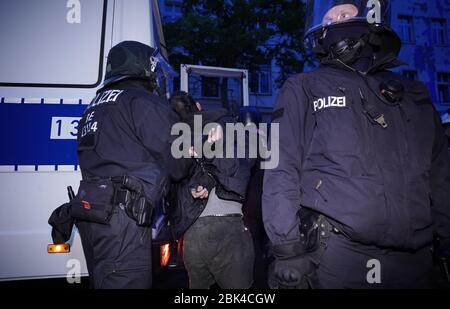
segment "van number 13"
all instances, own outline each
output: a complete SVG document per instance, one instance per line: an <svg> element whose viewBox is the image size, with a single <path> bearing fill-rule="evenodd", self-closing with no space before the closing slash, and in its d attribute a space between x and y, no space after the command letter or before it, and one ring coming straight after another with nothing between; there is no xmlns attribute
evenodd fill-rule
<svg viewBox="0 0 450 309"><path fill-rule="evenodd" d="M81 117L52 117L50 139L54 140L67 139L77 139L78 130L79 124Z"/></svg>

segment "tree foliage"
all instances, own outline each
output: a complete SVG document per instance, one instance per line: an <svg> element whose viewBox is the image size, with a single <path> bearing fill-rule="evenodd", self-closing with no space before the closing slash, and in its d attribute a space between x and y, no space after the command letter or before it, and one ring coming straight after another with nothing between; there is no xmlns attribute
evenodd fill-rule
<svg viewBox="0 0 450 309"><path fill-rule="evenodd" d="M182 63L200 64L214 66L243 68L253 71L258 71L259 65L270 64L273 60L280 68L280 78L276 81L280 85L289 75L303 71L304 62L308 60L303 49L304 13L305 9L302 1L285 0L281 1L253 0L184 0L183 5L183 16L174 22L165 22L164 27L171 63L177 66Z"/></svg>

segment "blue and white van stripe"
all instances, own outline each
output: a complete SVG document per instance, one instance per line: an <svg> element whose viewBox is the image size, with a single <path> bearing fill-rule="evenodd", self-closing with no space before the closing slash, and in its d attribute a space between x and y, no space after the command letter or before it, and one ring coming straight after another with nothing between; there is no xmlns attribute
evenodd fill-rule
<svg viewBox="0 0 450 309"><path fill-rule="evenodd" d="M90 103L90 99L49 97L45 98L31 97L14 97L0 96L0 108L3 106L2 112L6 112L10 114L4 114L4 121L8 122L8 119L21 119L23 115L28 115L29 120L31 115L35 115L36 123L31 124L27 123L28 127L19 126L18 130L28 130L30 133L27 138L23 139L25 134L18 134L19 140L26 145L30 145L30 143L36 143L36 153L40 153L40 149L46 149L51 142L51 132L46 129L41 132L34 130L33 125L40 125L36 129L42 130L41 123L47 123L47 121L53 121L53 117L80 119L86 106ZM22 151L21 148L10 149L10 154L5 146L6 153L0 156L0 173L6 173L17 172L21 173L36 172L77 172L80 170L76 158L76 139L70 145L63 141L61 146L53 149L54 153L60 153L61 155L42 164L47 159L42 157L34 157L33 153L29 151L29 147L24 147L26 155L16 157L15 153ZM3 127L3 132L7 132L7 134L16 134L17 130L11 131L8 126L7 131ZM49 107L42 110L44 114L40 115L40 109L35 109L39 105ZM49 116L48 110L51 106L55 107ZM52 160L56 163L62 163L65 165L52 165ZM22 109L19 105L24 106L30 106L30 110L26 108ZM70 159L67 159L67 152L71 152ZM57 108L61 105L61 109ZM47 145L47 137L49 142Z"/></svg>
<svg viewBox="0 0 450 309"><path fill-rule="evenodd" d="M0 165L0 173L9 173L13 172L28 173L33 172L31 173L40 172L79 172L81 168L77 165Z"/></svg>
<svg viewBox="0 0 450 309"><path fill-rule="evenodd" d="M87 105L91 102L84 100L80 99L66 98L68 99L60 98L25 98L5 97L1 97L1 99L0 103L3 104L51 104L58 105L58 104L65 105Z"/></svg>

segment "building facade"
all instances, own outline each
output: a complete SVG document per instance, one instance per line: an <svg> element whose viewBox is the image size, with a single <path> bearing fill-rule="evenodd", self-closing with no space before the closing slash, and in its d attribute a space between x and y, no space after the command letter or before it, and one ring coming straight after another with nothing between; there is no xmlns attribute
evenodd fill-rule
<svg viewBox="0 0 450 309"><path fill-rule="evenodd" d="M442 113L450 108L450 54L449 29L450 1L446 0L425 0L401 1L397 0L392 2L391 9L391 25L401 38L403 46L399 58L408 64L398 69L405 76L423 81L428 87L434 103L437 109Z"/></svg>

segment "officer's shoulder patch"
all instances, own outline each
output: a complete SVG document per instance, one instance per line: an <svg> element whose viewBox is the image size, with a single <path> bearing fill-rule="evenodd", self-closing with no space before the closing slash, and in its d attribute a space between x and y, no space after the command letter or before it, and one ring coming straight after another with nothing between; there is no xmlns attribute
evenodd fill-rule
<svg viewBox="0 0 450 309"><path fill-rule="evenodd" d="M283 117L284 113L284 108L280 108L276 110L272 113L272 121L273 121L279 118Z"/></svg>

